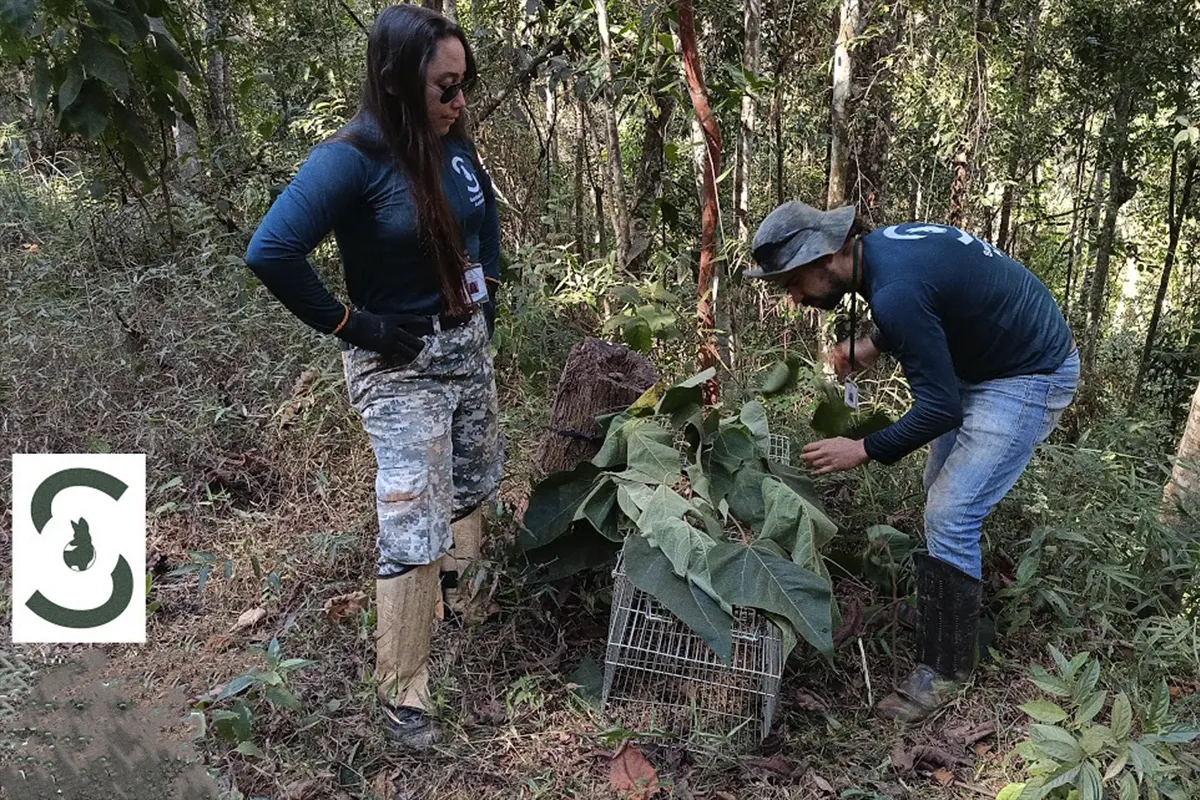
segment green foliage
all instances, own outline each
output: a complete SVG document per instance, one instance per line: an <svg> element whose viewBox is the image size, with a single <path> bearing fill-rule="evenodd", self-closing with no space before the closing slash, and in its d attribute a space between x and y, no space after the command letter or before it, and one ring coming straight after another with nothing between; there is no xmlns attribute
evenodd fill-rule
<svg viewBox="0 0 1200 800"><path fill-rule="evenodd" d="M713 374L709 370L673 386L654 386L625 411L606 421L606 437L595 459L573 470L549 476L533 489L518 542L532 561L556 578L594 562L580 553L594 553L598 559L614 551L603 543L623 543L625 569L632 583L655 597L705 639L722 658L729 659L732 606L754 607L783 625L789 643L801 637L822 652L830 651L833 607L829 578L820 550L838 530L817 503L811 482L795 471L765 458L770 437L765 410L756 400L727 415L701 407L702 386Z"/></svg>
<svg viewBox="0 0 1200 800"><path fill-rule="evenodd" d="M0 7L0 53L6 60L31 68L30 99L39 118L52 108L54 125L63 132L77 134L90 141L99 142L118 155L133 175L144 182L152 179L146 161L159 137L150 135L150 128L171 127L181 118L194 127L196 123L189 104L180 87L180 73L198 75L176 44L187 37L174 6L162 0L75 0L67 3L9 2Z"/></svg>
<svg viewBox="0 0 1200 800"><path fill-rule="evenodd" d="M1053 646L1049 647L1056 667L1052 673L1037 665L1032 668L1032 683L1054 699L1031 700L1020 707L1034 721L1029 728L1029 737L1013 751L1023 759L1030 778L1026 782L1010 784L997 797L1012 800L1040 800L1046 798L1097 800L1107 797L1183 800L1193 797L1200 786L1200 761L1185 746L1200 738L1200 731L1174 722L1170 708L1170 695L1165 681L1160 682L1148 706L1138 714L1126 692L1117 693L1109 704L1107 691L1098 687L1101 675L1100 662L1084 651L1069 660ZM1107 708L1107 722L1098 722Z"/></svg>
<svg viewBox="0 0 1200 800"><path fill-rule="evenodd" d="M661 282L656 281L646 285L635 286L627 284L616 285L609 293L610 298L620 309L603 323L602 332L609 333L620 330L623 341L633 350L645 353L651 352L654 342L680 338L675 309L681 305L680 299L664 288Z"/></svg>
<svg viewBox="0 0 1200 800"><path fill-rule="evenodd" d="M206 712L211 722L211 727L216 736L233 746L240 754L265 757L261 750L253 743L254 707L261 711L268 706L291 712L301 712L303 708L289 685L289 677L292 672L313 666L317 662L299 658L282 659L278 639L272 638L267 647L254 646L249 649L262 655L266 661L265 669L256 669L231 679L212 696L199 702L191 715L199 727L197 737L203 737L207 733ZM208 704L220 704L228 701L228 707L207 709Z"/></svg>

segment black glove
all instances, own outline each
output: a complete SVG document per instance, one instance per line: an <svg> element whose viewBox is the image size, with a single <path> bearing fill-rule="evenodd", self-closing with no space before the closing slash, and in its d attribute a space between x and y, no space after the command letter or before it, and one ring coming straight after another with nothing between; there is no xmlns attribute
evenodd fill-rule
<svg viewBox="0 0 1200 800"><path fill-rule="evenodd" d="M499 287L499 282L494 279L489 278L485 280L488 292L488 300L484 303L482 308L487 325L489 335L489 339L494 335L496 312L495 297Z"/></svg>
<svg viewBox="0 0 1200 800"><path fill-rule="evenodd" d="M379 315L364 311L356 310L351 312L344 326L337 336L350 344L377 352L394 359L401 365L410 363L420 355L425 346L424 339L406 330L407 325L421 322L423 318L405 314L393 314Z"/></svg>

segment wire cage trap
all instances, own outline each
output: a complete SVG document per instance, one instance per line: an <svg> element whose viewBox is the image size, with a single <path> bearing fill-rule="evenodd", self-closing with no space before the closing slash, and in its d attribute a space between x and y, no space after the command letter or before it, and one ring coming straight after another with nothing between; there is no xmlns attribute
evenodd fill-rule
<svg viewBox="0 0 1200 800"><path fill-rule="evenodd" d="M735 607L730 661L727 665L700 637L649 594L635 587L627 578L622 557L618 556L605 664L602 703L604 710L624 727L649 738L710 736L727 737L743 747L756 744L768 734L773 720L783 669L783 651L779 629L766 617L749 608Z"/></svg>

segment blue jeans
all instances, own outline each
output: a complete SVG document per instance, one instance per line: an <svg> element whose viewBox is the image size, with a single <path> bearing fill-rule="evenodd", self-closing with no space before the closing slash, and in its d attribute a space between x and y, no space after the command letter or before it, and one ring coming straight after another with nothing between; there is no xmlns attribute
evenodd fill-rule
<svg viewBox="0 0 1200 800"><path fill-rule="evenodd" d="M1049 436L1076 393L1080 364L1077 350L1054 373L996 379L974 384L959 382L964 417L962 426L941 436L932 443L923 481L926 493L925 532L929 554L976 578L981 578L981 525L993 508L1011 489L1031 459L1035 447Z"/></svg>

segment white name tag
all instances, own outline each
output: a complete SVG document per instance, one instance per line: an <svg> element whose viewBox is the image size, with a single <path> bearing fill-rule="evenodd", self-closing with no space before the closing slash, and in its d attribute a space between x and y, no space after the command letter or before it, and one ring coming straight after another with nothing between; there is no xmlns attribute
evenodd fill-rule
<svg viewBox="0 0 1200 800"><path fill-rule="evenodd" d="M464 276L465 285L467 294L472 303L479 304L485 302L488 298L488 293L482 265L477 264L471 266L466 272Z"/></svg>
<svg viewBox="0 0 1200 800"><path fill-rule="evenodd" d="M857 409L858 405L858 390L856 384L851 380L846 380L844 390L844 399L845 405L852 409Z"/></svg>

